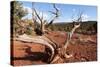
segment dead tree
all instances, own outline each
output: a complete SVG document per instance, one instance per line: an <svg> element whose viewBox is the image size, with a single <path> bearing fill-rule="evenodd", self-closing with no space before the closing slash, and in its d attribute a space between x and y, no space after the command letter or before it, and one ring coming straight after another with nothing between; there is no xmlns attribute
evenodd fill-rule
<svg viewBox="0 0 100 67"><path fill-rule="evenodd" d="M82 20L82 12L77 19L75 19L77 20L72 22L74 22L73 25L74 26L70 32L70 34L69 32L67 36L68 36L66 39L65 43L63 47L57 49L58 51L58 55L57 53L54 59L53 59L51 63L53 63L57 61L58 59L63 58L69 58L73 56L72 54L68 55L66 51L66 50L68 46L71 41L72 36L77 28L79 28L81 24Z"/></svg>
<svg viewBox="0 0 100 67"><path fill-rule="evenodd" d="M32 13L33 17L33 21L35 26L35 32L40 35L42 35L47 31L46 27L47 29L55 20L56 19L59 17L59 11L57 7L56 7L54 3L53 5L53 9L54 7L55 11L56 12L50 11L54 16L54 18L50 21L45 21L47 20L43 18L43 13L41 18L40 16L34 7L34 3L32 3L33 15ZM39 21L37 21L38 19ZM40 25L39 23L40 22ZM36 28L36 26L37 26L37 27Z"/></svg>
<svg viewBox="0 0 100 67"><path fill-rule="evenodd" d="M58 48L57 46L59 45L55 42L55 41L51 39L47 36L46 37L45 32L46 28L45 28L47 20L46 22L44 18L43 19L43 14L41 18L40 16L37 12L35 8L33 6L32 10L33 8L33 15L32 13L33 17L33 21L35 25L36 26L34 26L36 30L35 30L37 34L37 31L39 35L42 35L40 36L39 36L31 38L25 35L24 36L20 36L17 40L28 42L33 42L38 43L42 45L48 46L51 51L51 55L49 61L48 59L48 63L53 63L59 59L60 58L64 58L62 57L67 58L73 57L71 56L73 55L68 55L66 51L66 50L68 46L71 41L72 36L74 33L76 29L80 27L80 23L82 20L82 14L80 14L80 16L76 19L77 20L73 22L75 22L74 26L70 32L70 33L67 34L68 38L67 36L64 46ZM56 19L59 17L59 11L57 7L56 8L55 4L53 4L53 8L57 11L54 12L50 11L53 15L54 13L54 17L47 25L48 28L55 20ZM31 4L34 5L34 3ZM38 26L39 24L39 28Z"/></svg>
<svg viewBox="0 0 100 67"><path fill-rule="evenodd" d="M49 31L47 29L59 16L59 11L55 4L53 4L53 9L54 7L55 11L50 11L50 13L54 15L53 18L54 19L52 19L49 21L48 22L45 18L44 20L43 13L41 17L35 8L34 9L34 4L32 1L32 17L34 24L34 31L35 31L37 35L41 35L42 38L40 41L41 42L37 41L34 41L34 39L31 40L32 39L26 40L24 39L26 38L21 39L26 41L29 42L35 42L46 45L47 46L50 48L51 52L51 55L52 53L50 60L49 58L48 62L52 61L52 60L54 56L56 51L55 52L56 46L57 45L54 40L49 39L45 34L45 32ZM46 41L47 43L44 42L44 44L42 41L43 38L43 41ZM37 37L37 38L35 38L36 39L38 38L39 40L40 38ZM48 44L49 44L49 45L48 46Z"/></svg>

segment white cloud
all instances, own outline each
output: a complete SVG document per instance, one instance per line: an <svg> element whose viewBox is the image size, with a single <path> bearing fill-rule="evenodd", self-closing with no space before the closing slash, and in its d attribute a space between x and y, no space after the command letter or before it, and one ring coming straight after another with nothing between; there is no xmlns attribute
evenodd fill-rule
<svg viewBox="0 0 100 67"><path fill-rule="evenodd" d="M32 8L25 6L22 7L25 9L27 9L28 13L32 13Z"/></svg>
<svg viewBox="0 0 100 67"><path fill-rule="evenodd" d="M87 20L91 17L90 16L86 14L82 14L82 20L85 21L89 21Z"/></svg>

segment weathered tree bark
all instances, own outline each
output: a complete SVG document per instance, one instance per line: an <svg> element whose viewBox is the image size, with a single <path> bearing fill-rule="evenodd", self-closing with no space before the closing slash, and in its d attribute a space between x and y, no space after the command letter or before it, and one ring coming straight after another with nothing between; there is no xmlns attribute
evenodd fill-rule
<svg viewBox="0 0 100 67"><path fill-rule="evenodd" d="M57 45L56 44L45 36L41 36L29 37L28 35L24 34L19 36L17 36L19 37L14 40L16 40L29 43L37 43L43 45L44 45L50 48L51 52L51 56L49 60L48 61L48 62L52 61L53 57L54 59L55 51L55 47L57 47L53 45Z"/></svg>

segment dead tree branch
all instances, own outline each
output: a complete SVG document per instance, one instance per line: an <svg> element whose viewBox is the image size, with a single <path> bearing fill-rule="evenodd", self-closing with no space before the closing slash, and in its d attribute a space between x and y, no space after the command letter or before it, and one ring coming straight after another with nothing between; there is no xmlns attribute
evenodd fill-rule
<svg viewBox="0 0 100 67"><path fill-rule="evenodd" d="M71 31L72 32L68 33L67 37L68 36L66 39L64 46L58 49L58 55L56 55L54 59L51 63L53 63L57 61L59 59L63 57L68 58L72 57L74 55L70 54L72 55L67 55L66 52L67 46L68 48L69 43L71 40L72 36L74 33L76 29L80 27L80 22L82 22L82 12L79 17L77 19L78 24L74 24L74 26ZM75 20L74 22L76 22Z"/></svg>
<svg viewBox="0 0 100 67"><path fill-rule="evenodd" d="M59 9L55 6L57 5L53 4L53 8L55 9L55 12L51 11L48 11L54 15L54 18L48 23L47 27L49 27L55 20L56 19L59 17Z"/></svg>

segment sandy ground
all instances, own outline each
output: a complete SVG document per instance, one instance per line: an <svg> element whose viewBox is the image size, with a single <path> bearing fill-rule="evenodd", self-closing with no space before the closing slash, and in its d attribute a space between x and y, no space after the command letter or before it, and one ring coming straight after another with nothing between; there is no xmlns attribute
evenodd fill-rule
<svg viewBox="0 0 100 67"><path fill-rule="evenodd" d="M97 36L95 35L86 35L78 34L74 34L72 38L72 40L68 47L66 51L67 51L68 54L73 54L73 57L66 59L59 59L57 62L54 63L63 63L79 62L96 61L97 59ZM13 41L13 44L11 44L12 51L11 62L12 60L12 65L16 65L14 66L19 65L17 66L22 65L29 65L33 64L31 65L42 64L47 64L47 60L49 57L49 56L45 51L45 46L44 46L40 44L32 43L28 43L17 41ZM65 32L49 32L51 33L47 34L50 38L55 40L57 44L59 44L60 47L63 46L64 42L65 44L66 37L67 37ZM64 61L62 62L61 60L62 60Z"/></svg>

